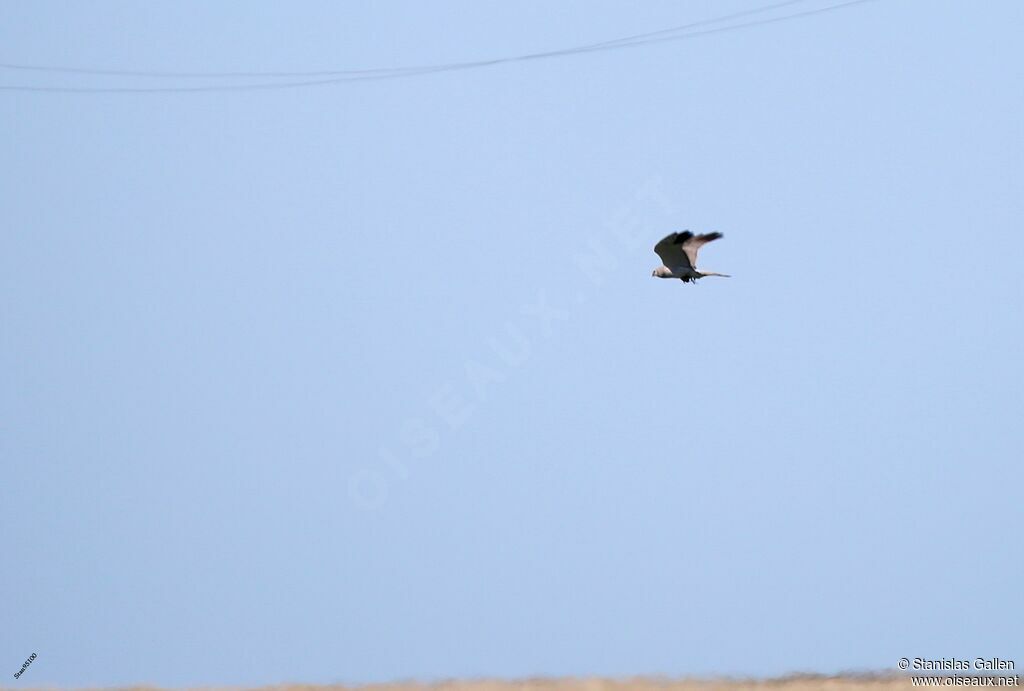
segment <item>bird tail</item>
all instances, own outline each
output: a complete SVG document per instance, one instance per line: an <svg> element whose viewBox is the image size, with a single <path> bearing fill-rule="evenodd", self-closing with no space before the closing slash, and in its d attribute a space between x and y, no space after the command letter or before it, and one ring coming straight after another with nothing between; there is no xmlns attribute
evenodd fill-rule
<svg viewBox="0 0 1024 691"><path fill-rule="evenodd" d="M727 277L731 277L731 275L715 272L701 272L702 276L710 276Z"/></svg>

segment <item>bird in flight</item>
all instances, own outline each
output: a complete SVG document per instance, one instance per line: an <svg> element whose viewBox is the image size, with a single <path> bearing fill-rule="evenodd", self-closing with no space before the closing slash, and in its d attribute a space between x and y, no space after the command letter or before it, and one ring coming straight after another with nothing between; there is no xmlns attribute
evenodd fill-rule
<svg viewBox="0 0 1024 691"><path fill-rule="evenodd" d="M703 245L723 237L722 233L717 232L695 235L687 230L681 233L673 232L658 242L654 248L655 253L660 257L664 265L658 267L652 272L652 276L663 278L677 278L686 283L696 283L697 279L707 276L730 277L725 274L706 271L700 271L696 268L698 251Z"/></svg>

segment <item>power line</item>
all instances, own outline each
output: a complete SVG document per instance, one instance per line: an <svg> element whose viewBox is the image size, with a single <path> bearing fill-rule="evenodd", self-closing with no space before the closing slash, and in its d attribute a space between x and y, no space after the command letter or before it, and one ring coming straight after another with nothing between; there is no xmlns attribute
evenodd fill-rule
<svg viewBox="0 0 1024 691"><path fill-rule="evenodd" d="M352 76L405 73L441 67L451 67L468 63L452 63L419 67L382 68L353 70L286 71L247 71L191 72L122 70L6 63L0 63L0 68L23 71L109 76L161 78L310 78L348 75ZM704 20L697 21L651 32L642 33L601 42L588 44L537 55L556 55L589 50L656 37L707 25L720 23L747 16L766 12L795 4L807 2L809 0L786 0L781 2ZM514 57L506 60L518 59Z"/></svg>
<svg viewBox="0 0 1024 691"><path fill-rule="evenodd" d="M724 16L651 32L570 48L483 60L400 68L296 73L189 73L113 71L19 65L0 65L12 69L71 72L112 76L197 78L224 77L249 77L322 76L326 78L284 82L164 87L73 87L0 85L0 91L71 93L183 93L276 90L330 85L360 81L375 81L451 71L489 67L494 65L637 47L754 27L816 15L870 2L872 0L852 0L809 10L718 27L672 35L680 30L717 23L790 5L805 0L788 0L782 2Z"/></svg>

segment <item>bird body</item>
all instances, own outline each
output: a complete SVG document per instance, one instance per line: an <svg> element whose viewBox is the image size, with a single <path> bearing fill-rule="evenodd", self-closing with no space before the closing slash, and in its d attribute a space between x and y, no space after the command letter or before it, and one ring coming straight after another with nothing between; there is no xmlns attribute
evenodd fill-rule
<svg viewBox="0 0 1024 691"><path fill-rule="evenodd" d="M656 268L651 275L661 278L676 278L688 283L695 283L697 279L709 276L729 277L728 275L716 272L698 270L696 266L698 250L705 244L723 237L722 233L717 232L695 235L687 230L681 233L673 232L657 243L654 249L665 265Z"/></svg>

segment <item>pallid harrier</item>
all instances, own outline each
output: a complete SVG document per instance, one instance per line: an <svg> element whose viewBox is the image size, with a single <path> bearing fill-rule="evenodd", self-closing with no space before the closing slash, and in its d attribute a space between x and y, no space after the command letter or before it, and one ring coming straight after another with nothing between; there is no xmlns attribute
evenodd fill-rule
<svg viewBox="0 0 1024 691"><path fill-rule="evenodd" d="M651 275L661 278L677 278L687 283L696 283L697 279L707 276L730 277L726 274L704 271L700 271L696 268L698 251L705 244L723 237L722 233L717 232L695 235L687 230L681 233L673 232L658 242L654 249L664 264L653 271Z"/></svg>

